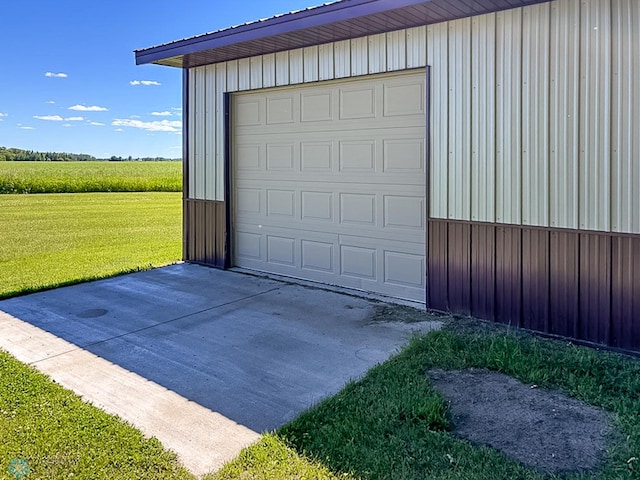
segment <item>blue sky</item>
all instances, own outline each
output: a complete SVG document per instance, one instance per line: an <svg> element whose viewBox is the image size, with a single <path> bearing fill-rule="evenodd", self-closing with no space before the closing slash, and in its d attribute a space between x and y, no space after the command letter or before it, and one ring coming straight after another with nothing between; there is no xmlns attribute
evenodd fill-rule
<svg viewBox="0 0 640 480"><path fill-rule="evenodd" d="M2 23L0 30L0 146L46 151L85 153L101 158L113 156L161 156L174 158L181 156L181 88L182 74L180 69L151 65L136 66L132 51L321 3L313 0L250 0L228 1L217 0L149 1L114 0L102 2L82 0L5 0L0 8Z"/></svg>

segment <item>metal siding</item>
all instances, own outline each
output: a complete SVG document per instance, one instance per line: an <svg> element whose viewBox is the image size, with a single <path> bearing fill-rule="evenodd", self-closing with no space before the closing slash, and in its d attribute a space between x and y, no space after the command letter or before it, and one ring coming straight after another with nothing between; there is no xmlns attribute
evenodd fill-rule
<svg viewBox="0 0 640 480"><path fill-rule="evenodd" d="M256 89L263 88L263 61L262 57L252 57L250 60L250 89Z"/></svg>
<svg viewBox="0 0 640 480"><path fill-rule="evenodd" d="M238 61L238 91L249 90L251 87L251 66L249 57Z"/></svg>
<svg viewBox="0 0 640 480"><path fill-rule="evenodd" d="M276 72L275 74L276 59L275 54L268 54L263 56L263 84L264 88L267 88L276 86Z"/></svg>
<svg viewBox="0 0 640 480"><path fill-rule="evenodd" d="M215 65L210 65L205 67L206 90L205 99L206 104L205 113L205 160L206 170L204 198L207 200L214 200L216 195L216 142L217 144L216 134L216 69Z"/></svg>
<svg viewBox="0 0 640 480"><path fill-rule="evenodd" d="M200 199L205 199L207 167L206 158L206 67L198 67L195 71L195 97L194 101L195 105L194 120L191 126L195 126L195 162L195 180L194 178L195 186L193 198Z"/></svg>
<svg viewBox="0 0 640 480"><path fill-rule="evenodd" d="M234 92L238 90L238 61L237 60L226 62L227 79L226 90L228 92Z"/></svg>
<svg viewBox="0 0 640 480"><path fill-rule="evenodd" d="M449 23L449 106L448 114L449 134L449 145L448 206L448 218L459 220L470 220L471 200L471 65L471 18L466 18Z"/></svg>
<svg viewBox="0 0 640 480"><path fill-rule="evenodd" d="M465 315L471 315L471 225L467 223L457 222L449 222L448 244L447 269L449 307L453 312Z"/></svg>
<svg viewBox="0 0 640 480"><path fill-rule="evenodd" d="M471 202L471 217L472 221L489 222L495 222L495 212L496 148L495 144L496 106L495 94L496 90L496 24L495 14L472 17L472 105L471 111L472 121Z"/></svg>
<svg viewBox="0 0 640 480"><path fill-rule="evenodd" d="M495 290L496 294L495 303L495 321L516 326L521 326L522 306L522 234L521 227L500 225L496 229L496 242L495 257L496 261L495 272L496 281Z"/></svg>
<svg viewBox="0 0 640 480"><path fill-rule="evenodd" d="M226 91L227 67L225 63L216 65L216 104L215 121L216 141L215 162L216 180L215 195L214 199L218 201L225 201L225 191L224 187L225 177L225 147L224 96Z"/></svg>
<svg viewBox="0 0 640 480"><path fill-rule="evenodd" d="M580 233L579 295L579 328L576 336L581 339L610 345L611 337L611 267L612 263L611 248L611 237L607 235L594 233Z"/></svg>
<svg viewBox="0 0 640 480"><path fill-rule="evenodd" d="M285 51L276 53L276 85L281 86L288 85L290 76L289 61L289 52Z"/></svg>
<svg viewBox="0 0 640 480"><path fill-rule="evenodd" d="M304 63L303 53L303 49L297 49L289 51L289 84L298 84L304 82L304 68L303 61Z"/></svg>
<svg viewBox="0 0 640 480"><path fill-rule="evenodd" d="M319 80L319 61L318 46L312 46L304 49L303 56L303 74L304 82L314 82Z"/></svg>
<svg viewBox="0 0 640 480"><path fill-rule="evenodd" d="M640 3L636 1L622 0L613 0L612 6L613 28L612 49L612 138L611 153L612 177L611 208L612 222L611 229L615 232L640 233L640 172L640 103L637 98L640 87Z"/></svg>
<svg viewBox="0 0 640 480"><path fill-rule="evenodd" d="M493 225L481 224L473 224L471 227L471 311L472 315L482 318L495 318L495 313L496 256L496 227Z"/></svg>
<svg viewBox="0 0 640 480"><path fill-rule="evenodd" d="M386 34L387 40L387 71L394 71L406 69L406 34L405 30L400 30L398 31L390 32Z"/></svg>
<svg viewBox="0 0 640 480"><path fill-rule="evenodd" d="M188 77L188 86L189 96L188 101L189 103L187 112L189 129L187 142L188 144L188 158L184 159L184 161L188 162L188 177L187 181L188 185L188 198L194 198L196 191L195 182L197 166L196 163L196 87L196 74L195 69L190 69Z"/></svg>
<svg viewBox="0 0 640 480"><path fill-rule="evenodd" d="M416 68L426 66L427 42L426 26L410 28L406 32L406 46L407 52L406 56L407 60L407 68Z"/></svg>
<svg viewBox="0 0 640 480"><path fill-rule="evenodd" d="M522 224L536 226L549 226L549 220L549 66L550 12L549 3L523 8L523 87L522 91L523 101L522 120L523 124L522 191Z"/></svg>
<svg viewBox="0 0 640 480"><path fill-rule="evenodd" d="M428 282L429 288L428 293L427 306L432 309L443 311L449 311L448 292L448 261L447 263L449 245L448 238L448 222L445 220L429 220L428 225L428 236L429 242L427 246Z"/></svg>
<svg viewBox="0 0 640 480"><path fill-rule="evenodd" d="M430 144L431 151L430 156L430 183L429 187L430 197L430 216L434 218L448 218L448 172L449 168L448 161L448 91L449 87L448 64L448 27L446 23L428 26L427 33L428 38L427 47L428 63L431 67L431 101Z"/></svg>
<svg viewBox="0 0 640 480"><path fill-rule="evenodd" d="M335 78L340 78L349 77L351 74L351 42L347 40L334 43Z"/></svg>
<svg viewBox="0 0 640 480"><path fill-rule="evenodd" d="M351 76L355 76L366 75L368 72L368 46L366 37L351 39Z"/></svg>
<svg viewBox="0 0 640 480"><path fill-rule="evenodd" d="M552 2L551 9L551 35L550 122L549 126L550 136L550 226L562 228L578 228L578 182L579 136L579 102L580 14L580 2Z"/></svg>
<svg viewBox="0 0 640 480"><path fill-rule="evenodd" d="M221 202L187 199L184 202L186 248L185 261L199 263L219 268L224 268L226 252L226 225L225 203Z"/></svg>
<svg viewBox="0 0 640 480"><path fill-rule="evenodd" d="M628 236L613 237L612 257L612 345L621 348L640 350L640 238Z"/></svg>
<svg viewBox="0 0 640 480"><path fill-rule="evenodd" d="M334 44L325 44L319 46L319 80L329 80L334 78Z"/></svg>
<svg viewBox="0 0 640 480"><path fill-rule="evenodd" d="M386 71L386 34L380 34L378 35L373 35L368 37L368 46L369 66L368 70L370 74L380 73Z"/></svg>
<svg viewBox="0 0 640 480"><path fill-rule="evenodd" d="M577 232L562 230L550 232L549 300L549 333L576 338L578 333L579 299L579 280L578 276L579 266L579 236Z"/></svg>
<svg viewBox="0 0 640 480"><path fill-rule="evenodd" d="M610 1L597 0L583 0L581 12L581 75L580 110L581 142L579 197L580 201L579 226L582 229L610 231L610 176L611 74L611 29Z"/></svg>
<svg viewBox="0 0 640 480"><path fill-rule="evenodd" d="M522 82L521 78L522 66L522 9L515 9L498 13L496 21L497 38L496 43L496 197L496 222L520 225L522 206L522 96Z"/></svg>
<svg viewBox="0 0 640 480"><path fill-rule="evenodd" d="M549 327L549 231L545 229L524 228L522 234L522 327L548 333Z"/></svg>

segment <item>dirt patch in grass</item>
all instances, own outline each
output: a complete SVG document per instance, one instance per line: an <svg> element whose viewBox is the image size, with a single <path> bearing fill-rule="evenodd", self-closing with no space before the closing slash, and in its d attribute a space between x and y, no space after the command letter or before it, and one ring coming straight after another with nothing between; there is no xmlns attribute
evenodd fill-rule
<svg viewBox="0 0 640 480"><path fill-rule="evenodd" d="M604 459L609 441L616 435L608 412L567 396L559 392L539 388L535 385L524 384L507 375L482 369L472 369L463 370L430 370L427 375L449 403L451 422L454 434L476 444L487 445L501 451L507 456L542 472L556 474L575 472L596 469Z"/></svg>

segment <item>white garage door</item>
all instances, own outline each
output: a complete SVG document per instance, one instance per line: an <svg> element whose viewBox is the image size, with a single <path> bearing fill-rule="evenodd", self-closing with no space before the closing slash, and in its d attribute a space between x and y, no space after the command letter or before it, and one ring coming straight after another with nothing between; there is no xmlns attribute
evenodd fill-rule
<svg viewBox="0 0 640 480"><path fill-rule="evenodd" d="M425 75L423 71L272 89L234 95L232 104L233 226L233 260L237 266L421 301L425 301L425 145L426 125L425 102Z"/></svg>

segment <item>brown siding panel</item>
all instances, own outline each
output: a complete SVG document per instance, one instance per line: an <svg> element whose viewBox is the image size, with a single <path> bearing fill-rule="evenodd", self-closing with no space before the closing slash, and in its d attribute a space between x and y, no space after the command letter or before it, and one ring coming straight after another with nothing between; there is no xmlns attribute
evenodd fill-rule
<svg viewBox="0 0 640 480"><path fill-rule="evenodd" d="M496 315L494 319L499 322L517 326L521 326L522 278L522 236L520 227L504 226L496 226Z"/></svg>
<svg viewBox="0 0 640 480"><path fill-rule="evenodd" d="M580 233L580 242L579 289L580 293L579 304L579 326L576 338L610 345L611 337L610 329L611 313L611 238L608 234L586 233Z"/></svg>
<svg viewBox="0 0 640 480"><path fill-rule="evenodd" d="M184 241L185 249L184 261L199 263L223 269L227 264L227 251L226 238L227 234L226 219L226 208L224 202L188 199L184 200Z"/></svg>
<svg viewBox="0 0 640 480"><path fill-rule="evenodd" d="M549 232L542 229L523 228L522 237L522 289L523 293L522 302L522 327L548 333L549 332Z"/></svg>
<svg viewBox="0 0 640 480"><path fill-rule="evenodd" d="M579 237L576 232L566 231L550 231L550 266L549 311L550 318L549 325L549 333L576 338L578 333L579 295L578 267L579 263Z"/></svg>
<svg viewBox="0 0 640 480"><path fill-rule="evenodd" d="M447 266L448 250L448 221L429 220L428 225L428 238L429 240L427 248L428 253L427 258L428 271L427 276L428 287L427 298L428 307L436 310L449 311L448 292L448 270Z"/></svg>
<svg viewBox="0 0 640 480"><path fill-rule="evenodd" d="M495 318L495 298L496 264L495 254L496 240L496 229L494 225L486 224L473 224L471 228L471 304L472 315L482 318Z"/></svg>
<svg viewBox="0 0 640 480"><path fill-rule="evenodd" d="M627 236L613 238L612 253L612 264L613 268L612 275L612 343L615 347L640 350L640 238Z"/></svg>
<svg viewBox="0 0 640 480"><path fill-rule="evenodd" d="M448 289L449 305L452 311L465 315L471 315L471 225L467 223L452 222L449 224L447 265L448 271Z"/></svg>

